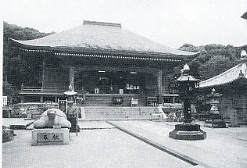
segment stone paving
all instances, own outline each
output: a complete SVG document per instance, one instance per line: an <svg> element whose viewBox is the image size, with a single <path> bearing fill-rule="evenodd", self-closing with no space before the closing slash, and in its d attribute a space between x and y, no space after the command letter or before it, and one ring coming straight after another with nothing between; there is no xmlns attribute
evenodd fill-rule
<svg viewBox="0 0 247 168"><path fill-rule="evenodd" d="M81 129L77 137L75 133L70 133L71 136L69 145L61 145L31 146L31 130L15 130L16 136L12 141L2 144L3 167L169 167L228 167L247 167L247 127L212 128L200 127L207 132L207 136L206 140L192 141L175 140L168 137L169 132L173 130L176 123L172 122L138 121L109 121L112 123L126 130L142 137L146 140L157 143L165 148L175 152L183 157L188 157L193 159L199 164L195 166L192 165L167 153L153 147L129 135L118 130L112 125L104 121L78 121ZM19 119L14 122L27 123ZM7 124L5 121L3 124Z"/></svg>
<svg viewBox="0 0 247 168"><path fill-rule="evenodd" d="M146 122L138 121L113 121L111 122L122 128L132 132L133 133L141 136L148 140L153 141L166 147L172 150L181 155L187 156L194 159L199 162L202 166L207 167L230 167L228 168L238 167L240 168L247 167L247 157L246 153L247 149L247 127L223 128L210 128L202 127L203 130L207 132L207 137L205 140L193 141L176 140L169 138L169 132L173 130L176 123L166 122L162 122L144 121Z"/></svg>
<svg viewBox="0 0 247 168"><path fill-rule="evenodd" d="M28 119L20 118L2 118L2 125L27 125L35 120L32 119Z"/></svg>
<svg viewBox="0 0 247 168"><path fill-rule="evenodd" d="M58 168L101 168L124 168L128 167L132 168L144 168L157 167L178 168L191 167L191 165L181 160L144 143L141 141L119 130L104 122L93 122L89 123L82 123L85 129L81 130L76 137L76 133L70 133L70 140L69 145L55 145L35 146L31 146L31 130L15 130L16 136L14 140L2 144L2 168L36 168L38 167L43 168L47 167ZM95 129L94 124L98 128L102 129Z"/></svg>

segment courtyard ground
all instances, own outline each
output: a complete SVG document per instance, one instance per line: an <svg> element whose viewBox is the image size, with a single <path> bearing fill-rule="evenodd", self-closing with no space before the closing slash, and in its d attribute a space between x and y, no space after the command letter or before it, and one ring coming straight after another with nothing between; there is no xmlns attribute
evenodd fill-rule
<svg viewBox="0 0 247 168"><path fill-rule="evenodd" d="M111 167L166 167L170 168L177 167L247 167L247 127L225 128L211 128L201 127L207 134L206 140L192 141L176 140L169 138L169 132L173 130L176 123L172 122L144 121L79 121L81 130L78 134L70 133L70 140L69 145L59 145L31 146L31 127L27 130L15 130L16 135L12 141L10 141L2 144L2 168L29 167ZM157 144L160 148L152 146L146 142ZM140 137L140 140L130 135L130 134ZM9 121L2 122L7 125Z"/></svg>

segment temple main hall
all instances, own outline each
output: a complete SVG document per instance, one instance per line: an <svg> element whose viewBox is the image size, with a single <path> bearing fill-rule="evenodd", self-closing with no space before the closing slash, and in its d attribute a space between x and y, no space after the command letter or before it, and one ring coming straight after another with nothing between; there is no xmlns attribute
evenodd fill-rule
<svg viewBox="0 0 247 168"><path fill-rule="evenodd" d="M188 60L196 56L199 53L182 51L170 48L148 39L142 36L124 29L120 23L113 23L90 21L84 21L82 25L65 31L49 35L45 37L32 40L24 40L24 41L12 39L13 45L16 49L19 55L27 59L35 59L42 67L42 72L36 74L40 76L41 82L35 86L29 86L24 82L20 93L22 103L31 102L48 102L46 101L57 102L65 97L64 92L71 86L77 93L78 100L82 100L85 105L99 105L110 106L116 104L121 104L121 106L130 106L134 105L145 106L153 106L158 103L169 102L173 103L177 101L177 95L169 86L168 75L173 72L173 67L184 64ZM133 104L132 99L137 101Z"/></svg>

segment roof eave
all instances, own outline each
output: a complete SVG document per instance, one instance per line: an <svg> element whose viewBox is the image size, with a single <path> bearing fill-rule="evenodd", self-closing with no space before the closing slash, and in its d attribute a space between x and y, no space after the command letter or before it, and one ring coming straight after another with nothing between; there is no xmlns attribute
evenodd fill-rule
<svg viewBox="0 0 247 168"><path fill-rule="evenodd" d="M148 51L146 52L138 51L132 50L134 51L128 50L122 50L108 49L96 48L76 47L58 46L60 47L42 46L38 46L28 45L24 44L17 40L13 39L11 39L14 43L17 46L25 49L36 50L46 50L52 52L58 52L77 53L96 54L100 53L101 54L105 54L116 55L114 54L123 55L132 55L139 56L152 57L165 58L163 57L169 58L182 59L180 60L192 59L198 55L200 53L198 52L194 53L190 55L184 55L180 54L180 55L169 53L165 53Z"/></svg>
<svg viewBox="0 0 247 168"><path fill-rule="evenodd" d="M239 77L231 81L224 83L217 84L211 85L206 85L202 87L200 86L200 82L199 85L199 89L209 88L216 87L224 86L235 82L239 80L242 80L243 79L247 81L247 78L245 77Z"/></svg>

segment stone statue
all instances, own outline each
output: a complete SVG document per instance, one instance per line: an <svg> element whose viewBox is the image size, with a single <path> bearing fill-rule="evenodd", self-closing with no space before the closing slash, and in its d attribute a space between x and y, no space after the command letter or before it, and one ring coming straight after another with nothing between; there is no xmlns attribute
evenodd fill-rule
<svg viewBox="0 0 247 168"><path fill-rule="evenodd" d="M53 128L54 125L58 125L62 127L60 128L69 128L71 127L71 123L68 121L66 116L63 111L62 111L58 109L48 109L41 115L39 120L35 121L33 125L35 129L52 128Z"/></svg>

